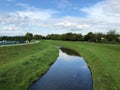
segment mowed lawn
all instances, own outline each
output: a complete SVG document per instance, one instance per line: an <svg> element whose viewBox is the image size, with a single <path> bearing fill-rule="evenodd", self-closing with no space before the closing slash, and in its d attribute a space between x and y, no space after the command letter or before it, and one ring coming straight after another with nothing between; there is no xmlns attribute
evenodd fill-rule
<svg viewBox="0 0 120 90"><path fill-rule="evenodd" d="M55 46L51 45L50 46L48 42L46 42L43 41L36 44L24 45L11 46L5 47L0 47L0 90L27 90L27 89L31 83L35 80L36 80L49 69L49 67L56 59L58 55L58 51Z"/></svg>
<svg viewBox="0 0 120 90"><path fill-rule="evenodd" d="M93 80L94 90L120 90L120 45L101 44L95 43L91 43L71 42L59 41L55 41L53 42L60 46L65 46L69 48L71 48L79 52L81 55L86 61L92 72Z"/></svg>
<svg viewBox="0 0 120 90"><path fill-rule="evenodd" d="M40 43L28 45L14 46L4 47L0 47L0 90L26 90L33 81L37 79L48 70L49 66L55 61L58 55L58 51L56 47L57 46L64 46L75 50L79 52L81 55L86 61L92 72L93 80L94 90L120 90L120 45L99 44L95 43L87 43L63 41L40 41Z"/></svg>

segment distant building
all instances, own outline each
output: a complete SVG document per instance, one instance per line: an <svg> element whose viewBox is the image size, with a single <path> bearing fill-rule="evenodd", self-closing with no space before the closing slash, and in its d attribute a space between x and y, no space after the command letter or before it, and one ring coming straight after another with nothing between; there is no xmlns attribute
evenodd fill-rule
<svg viewBox="0 0 120 90"><path fill-rule="evenodd" d="M101 40L105 39L103 38L105 37L101 37Z"/></svg>
<svg viewBox="0 0 120 90"><path fill-rule="evenodd" d="M26 39L25 43L29 43L28 39L27 41Z"/></svg>

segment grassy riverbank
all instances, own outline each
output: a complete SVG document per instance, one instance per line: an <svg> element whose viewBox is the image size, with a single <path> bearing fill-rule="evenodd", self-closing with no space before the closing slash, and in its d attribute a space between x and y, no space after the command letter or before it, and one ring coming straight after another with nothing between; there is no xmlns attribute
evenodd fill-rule
<svg viewBox="0 0 120 90"><path fill-rule="evenodd" d="M120 45L109 45L105 44L87 43L74 42L58 41L42 41L39 43L29 45L15 46L4 47L0 47L0 90L26 90L30 83L34 80L35 80L45 72L49 67L56 59L58 55L58 51L56 48L56 46L65 46L69 48L71 48L77 51L84 57L88 64L91 69L93 76L94 90L120 90Z"/></svg>
<svg viewBox="0 0 120 90"><path fill-rule="evenodd" d="M51 45L47 42L42 41L42 42L34 44L26 45L11 46L5 47L0 47L0 90L27 90L28 86L35 80L39 78L49 67L56 59L58 55L58 51L55 46ZM53 53L55 54L52 54Z"/></svg>
<svg viewBox="0 0 120 90"><path fill-rule="evenodd" d="M56 44L61 46L65 46L69 48L71 48L79 52L84 58L88 64L91 69L93 76L94 90L120 90L120 45L101 44L93 43L88 43L72 42L68 42L58 41L60 42L54 41L55 44L56 42Z"/></svg>

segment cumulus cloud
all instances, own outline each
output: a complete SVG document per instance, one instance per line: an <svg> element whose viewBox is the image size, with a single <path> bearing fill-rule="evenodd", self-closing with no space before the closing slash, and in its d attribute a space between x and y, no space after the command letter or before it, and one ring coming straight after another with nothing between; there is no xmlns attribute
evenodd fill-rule
<svg viewBox="0 0 120 90"><path fill-rule="evenodd" d="M13 15L22 17L26 17L33 20L33 19L37 20L35 19L40 20L46 20L52 17L52 15L57 14L55 13L60 13L58 11L50 9L43 9L37 8L33 6L29 6L28 4L20 3L18 3L17 6L19 6L25 9L24 11L16 11L16 13L13 13Z"/></svg>
<svg viewBox="0 0 120 90"><path fill-rule="evenodd" d="M5 35L10 36L15 36L24 35L25 32L24 31L20 32L22 31L1 31L0 29L0 36L7 36Z"/></svg>
<svg viewBox="0 0 120 90"><path fill-rule="evenodd" d="M117 30L120 34L120 4L119 6L120 0L106 0L101 2L93 6L88 8L87 6L87 8L83 8L81 9L82 11L87 13L88 15L88 17L84 20L87 24L88 23L93 27L94 27L93 31L100 31L100 33L103 28L104 32L109 30L112 29L117 29Z"/></svg>
<svg viewBox="0 0 120 90"><path fill-rule="evenodd" d="M118 32L116 33L120 33L120 4L119 6L120 0L104 0L106 1L102 1L90 7L88 7L80 8L81 11L86 13L87 15L88 16L84 18L76 17L69 17L71 16L61 18L56 22L55 26L60 27L64 29L67 29L69 33L71 31L72 31L85 34L92 31L93 32L100 32L105 33L109 31L110 30L116 29L115 30Z"/></svg>
<svg viewBox="0 0 120 90"><path fill-rule="evenodd" d="M2 28L2 30L14 31L15 29L15 31L19 29L13 24L9 25L7 27L7 25Z"/></svg>
<svg viewBox="0 0 120 90"><path fill-rule="evenodd" d="M76 29L82 29L90 27L89 26L89 25L81 23L74 22L72 21L73 22L69 21L61 21L63 22L59 22L54 25L65 28Z"/></svg>
<svg viewBox="0 0 120 90"><path fill-rule="evenodd" d="M25 32L22 30L27 30L31 31L32 29L33 28L40 27L44 27L48 26L44 24L46 23L52 18L53 18L52 16L57 13L59 12L54 10L48 9L41 9L31 6L30 6L26 4L19 3L19 4L16 5L19 6L25 9L23 10L25 11L18 11L12 12L8 12L4 14L0 14L0 23L3 25L0 27L0 31L4 32L12 30L10 31L14 30L12 31L18 30L22 32L22 31Z"/></svg>
<svg viewBox="0 0 120 90"><path fill-rule="evenodd" d="M36 20L46 20L52 17L52 15L51 17L52 12L44 11L17 11L13 13L11 13L11 16L18 17L22 19Z"/></svg>
<svg viewBox="0 0 120 90"><path fill-rule="evenodd" d="M0 27L0 30L4 31L9 30L18 31L22 32L27 31L37 32L37 33L40 32L45 34L54 33L58 33L73 32L85 34L91 31L94 32L101 32L105 33L112 29L116 29L117 33L120 33L120 0L104 0L90 7L88 7L80 8L81 11L86 13L87 15L88 16L83 18L72 16L74 17L69 16L69 15L67 16L56 18L53 16L60 13L60 11L53 10L49 9L40 9L33 6L30 6L26 4L20 3L19 3L16 5L24 9L23 11L18 11L7 13L7 15L0 15L0 21L2 25L2 27ZM62 0L62 1L59 6L64 8L74 6L68 1L70 0ZM42 30L39 29L41 28Z"/></svg>

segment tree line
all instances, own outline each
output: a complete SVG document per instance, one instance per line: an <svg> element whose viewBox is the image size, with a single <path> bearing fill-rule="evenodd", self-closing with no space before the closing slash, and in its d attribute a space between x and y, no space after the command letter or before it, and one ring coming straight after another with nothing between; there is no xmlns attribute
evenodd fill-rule
<svg viewBox="0 0 120 90"><path fill-rule="evenodd" d="M41 35L34 35L31 33L27 32L24 36L2 36L0 37L0 41L6 40L7 41L24 41L29 40L27 41L36 40L45 39L45 37Z"/></svg>
<svg viewBox="0 0 120 90"><path fill-rule="evenodd" d="M107 43L120 43L120 34L117 34L115 30L112 30L106 33L107 34L100 33L96 33L90 32L85 35L74 33L68 32L70 33L60 34L50 34L46 36L38 35L33 35L33 34L28 32L23 36L15 36L11 37L7 36L2 36L0 37L0 41L4 40L13 41L19 41L17 40L21 41L30 40L28 41L35 40L39 40L43 39L48 40L57 40L72 41L83 41L92 42Z"/></svg>
<svg viewBox="0 0 120 90"><path fill-rule="evenodd" d="M112 31L107 32L107 34L99 33L94 33L90 32L85 35L73 33L69 32L71 33L61 34L51 34L46 36L46 39L57 40L73 41L84 41L91 42L106 43L120 43L120 34L118 34L114 31L116 30L112 30Z"/></svg>

